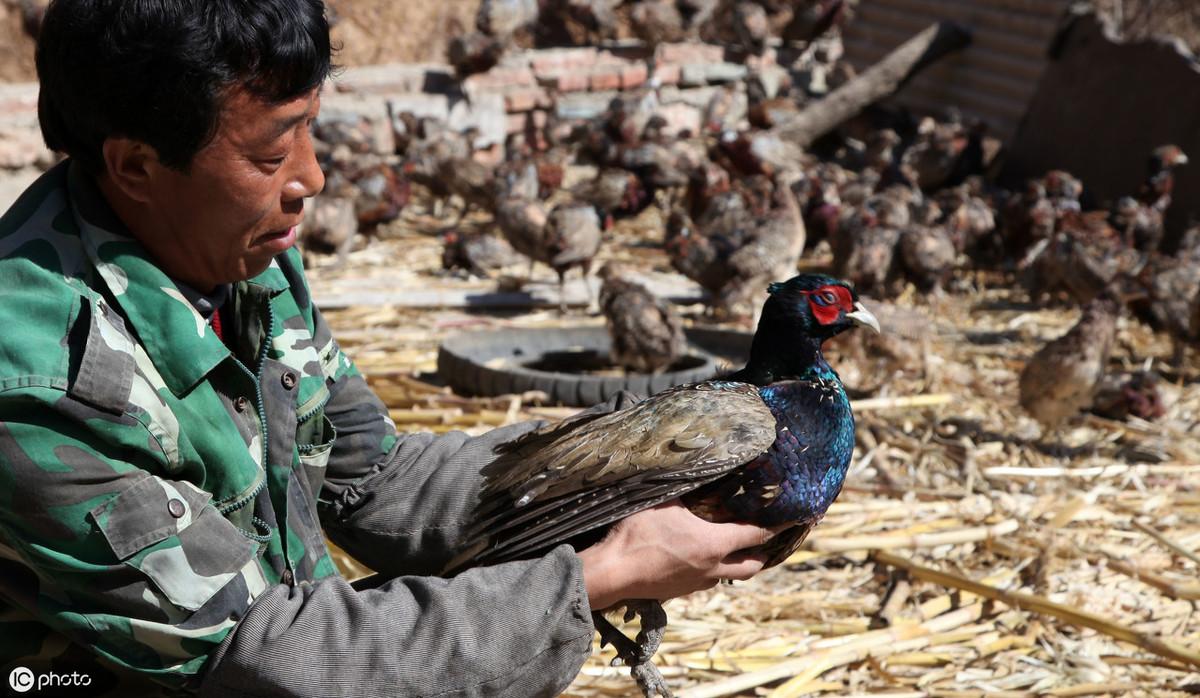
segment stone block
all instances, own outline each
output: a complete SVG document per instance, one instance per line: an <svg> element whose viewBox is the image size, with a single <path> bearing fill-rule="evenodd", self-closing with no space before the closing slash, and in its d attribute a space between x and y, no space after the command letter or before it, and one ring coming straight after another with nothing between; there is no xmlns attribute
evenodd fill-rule
<svg viewBox="0 0 1200 698"><path fill-rule="evenodd" d="M605 92L575 93L560 96L557 100L555 110L556 117L563 120L584 120L596 118L606 110L617 93L616 91Z"/></svg>
<svg viewBox="0 0 1200 698"><path fill-rule="evenodd" d="M699 133L701 129L702 114L700 108L682 102L678 102L673 104L663 105L657 110L657 114L667 122L665 132L671 136L675 136L684 131L688 131L694 135Z"/></svg>
<svg viewBox="0 0 1200 698"><path fill-rule="evenodd" d="M448 96L441 94L412 93L392 95L387 100L388 111L395 119L395 116L408 111L418 118L434 118L444 121L448 119L450 102Z"/></svg>
<svg viewBox="0 0 1200 698"><path fill-rule="evenodd" d="M447 125L453 130L461 132L473 127L479 130L475 145L481 148L504 143L508 132L508 117L503 96L497 93L485 93L473 97L469 100L464 99L453 102L450 107Z"/></svg>
<svg viewBox="0 0 1200 698"><path fill-rule="evenodd" d="M681 70L679 85L682 87L694 87L707 85L708 79L707 66L702 64L683 64Z"/></svg>
<svg viewBox="0 0 1200 698"><path fill-rule="evenodd" d="M703 66L705 78L708 83L725 83L741 81L746 77L748 72L746 66L734 63L722 62Z"/></svg>

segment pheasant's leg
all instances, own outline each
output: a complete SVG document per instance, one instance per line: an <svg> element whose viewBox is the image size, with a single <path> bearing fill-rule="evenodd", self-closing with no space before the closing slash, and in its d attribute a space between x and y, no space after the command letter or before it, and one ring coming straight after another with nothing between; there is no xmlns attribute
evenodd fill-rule
<svg viewBox="0 0 1200 698"><path fill-rule="evenodd" d="M583 264L581 271L584 285L587 292L588 313L593 306L598 307L598 299L591 283L590 274L592 263L590 260Z"/></svg>
<svg viewBox="0 0 1200 698"><path fill-rule="evenodd" d="M663 639L667 622L667 616L660 602L652 600L635 600L627 603L626 617L630 619L635 612L640 618L640 630L636 637L636 643L639 654L637 663L631 665L631 673L647 696L658 695L670 698L672 695L662 675L652 661Z"/></svg>
<svg viewBox="0 0 1200 698"><path fill-rule="evenodd" d="M355 243L355 238L359 235L355 232L337 246L336 253L336 260L334 264L334 268L341 268L344 264Z"/></svg>
<svg viewBox="0 0 1200 698"><path fill-rule="evenodd" d="M462 223L469 213L471 209L471 204L465 199L463 199L463 205L458 214L457 220L452 227L453 230L459 230L462 224Z"/></svg>
<svg viewBox="0 0 1200 698"><path fill-rule="evenodd" d="M637 682L645 698L674 698L662 674L651 661L661 642L666 622L666 615L660 604L654 601L628 601L627 620L636 613L641 619L641 628L634 642L618 630L599 613L593 613L595 625L601 636L601 646L612 644L618 653L613 663L614 667L619 662L629 667L631 675Z"/></svg>
<svg viewBox="0 0 1200 698"><path fill-rule="evenodd" d="M1185 342L1177 338L1173 339L1173 350L1171 362L1172 367L1178 370L1183 368L1185 362L1187 349ZM1183 375L1181 371L1180 375Z"/></svg>
<svg viewBox="0 0 1200 698"><path fill-rule="evenodd" d="M567 311L567 307L565 291L565 270L556 270L559 278L559 309L560 315L566 315Z"/></svg>

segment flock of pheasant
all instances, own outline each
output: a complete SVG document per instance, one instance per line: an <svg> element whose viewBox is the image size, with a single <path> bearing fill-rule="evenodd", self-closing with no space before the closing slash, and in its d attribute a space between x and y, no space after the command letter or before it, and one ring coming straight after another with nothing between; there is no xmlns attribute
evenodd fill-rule
<svg viewBox="0 0 1200 698"><path fill-rule="evenodd" d="M616 97L602 115L584 123L558 123L509 137L504 162L486 166L474 147L475 133L457 133L436 119L397 114L399 164L354 173L355 209L340 213L363 222L396 217L418 184L438 203L458 200L458 219L443 233L445 267L483 276L520 263L548 265L562 279L573 269L587 275L616 221L631 217L660 222L662 245L674 269L707 290L711 314L724 318L744 316L760 304L768 283L793 277L805 252L833 259L829 271L872 298L888 298L911 286L934 295L962 290L974 269L1008 272L1035 303L1072 303L1085 307L1078 326L1034 355L1020 379L1020 403L1048 430L1092 403L1112 345L1118 314L1127 313L1174 338L1178 363L1200 334L1200 228L1186 234L1173 254L1163 249L1165 212L1170 207L1175 170L1188 162L1179 148L1167 144L1151 152L1143 185L1108 207L1083 211L1081 181L1065 171L1051 171L1015 193L994 186L985 175L989 161L985 124L977 121L897 118L856 138L835 133L805 151L776 137L770 128L827 87L769 78L751 71L744 84L719 91L705 109L700 132L672 132L660 111L660 89L655 82ZM642 286L633 270L611 266L603 270L599 305L613 332L615 360L632 371L655 372L669 368L687 346L678 312ZM1119 409L1149 419L1162 413L1152 391L1133 386ZM328 147L328 192L352 186ZM566 188L567 169L583 165L595 175ZM737 90L744 90L749 109L739 114L730 105ZM472 210L488 215L486 224L459 225ZM814 0L810 5L826 15L843 3ZM838 22L809 23L836 36Z"/></svg>

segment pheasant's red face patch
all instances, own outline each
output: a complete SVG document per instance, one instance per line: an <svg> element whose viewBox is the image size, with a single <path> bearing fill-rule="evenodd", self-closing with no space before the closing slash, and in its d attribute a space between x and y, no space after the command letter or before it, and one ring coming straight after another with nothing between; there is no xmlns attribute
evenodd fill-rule
<svg viewBox="0 0 1200 698"><path fill-rule="evenodd" d="M810 307L817 322L822 325L829 325L837 321L843 312L854 312L854 301L848 288L836 285L827 285L812 291L804 292L809 300Z"/></svg>

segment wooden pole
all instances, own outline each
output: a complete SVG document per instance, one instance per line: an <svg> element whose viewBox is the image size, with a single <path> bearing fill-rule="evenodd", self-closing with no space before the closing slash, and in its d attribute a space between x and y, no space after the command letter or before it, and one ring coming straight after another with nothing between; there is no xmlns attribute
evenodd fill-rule
<svg viewBox="0 0 1200 698"><path fill-rule="evenodd" d="M925 29L870 68L833 92L772 129L780 138L805 148L815 140L829 132L873 103L896 92L910 79L923 69L941 58L970 44L972 39L969 31L954 22L942 21Z"/></svg>

